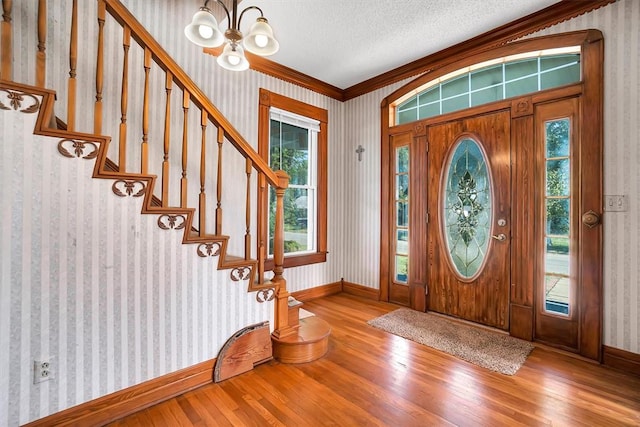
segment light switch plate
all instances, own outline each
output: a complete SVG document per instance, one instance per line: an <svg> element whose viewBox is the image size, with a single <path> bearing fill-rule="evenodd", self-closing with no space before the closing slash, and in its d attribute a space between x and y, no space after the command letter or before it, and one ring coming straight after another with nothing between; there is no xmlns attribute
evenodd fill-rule
<svg viewBox="0 0 640 427"><path fill-rule="evenodd" d="M610 212L623 212L628 210L628 201L626 195L605 195L605 203L604 210Z"/></svg>

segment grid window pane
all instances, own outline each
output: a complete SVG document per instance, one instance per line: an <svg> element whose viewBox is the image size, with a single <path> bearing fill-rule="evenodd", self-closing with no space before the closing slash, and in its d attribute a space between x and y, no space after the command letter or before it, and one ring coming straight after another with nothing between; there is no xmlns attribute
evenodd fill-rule
<svg viewBox="0 0 640 427"><path fill-rule="evenodd" d="M503 89L502 84L498 86L488 88L475 92L471 93L471 106L474 106L486 104L503 99Z"/></svg>
<svg viewBox="0 0 640 427"><path fill-rule="evenodd" d="M396 282L403 283L407 283L408 279L408 256L403 256L397 255L395 265L395 276Z"/></svg>
<svg viewBox="0 0 640 427"><path fill-rule="evenodd" d="M407 227L408 225L408 203L406 202L397 202L396 205L396 212L397 224L395 224L399 227Z"/></svg>
<svg viewBox="0 0 640 427"><path fill-rule="evenodd" d="M437 102L436 103L420 106L419 109L418 116L422 119L436 116L440 114L440 104L441 103Z"/></svg>
<svg viewBox="0 0 640 427"><path fill-rule="evenodd" d="M566 199L547 199L546 204L546 230L548 235L563 236L569 236L570 221L569 200L568 198Z"/></svg>
<svg viewBox="0 0 640 427"><path fill-rule="evenodd" d="M409 176L406 174L397 175L396 182L396 200L407 200L409 193Z"/></svg>
<svg viewBox="0 0 640 427"><path fill-rule="evenodd" d="M439 86L435 86L434 88L426 91L418 95L419 105L422 105L437 101L440 99L440 88Z"/></svg>
<svg viewBox="0 0 640 427"><path fill-rule="evenodd" d="M538 79L536 75L530 77L510 82L506 84L506 98L509 98L537 91L538 87Z"/></svg>
<svg viewBox="0 0 640 427"><path fill-rule="evenodd" d="M442 114L449 112L461 110L469 107L469 98L468 94L463 94L463 95L448 99L442 101Z"/></svg>
<svg viewBox="0 0 640 427"><path fill-rule="evenodd" d="M467 93L469 88L468 83L468 75L464 75L447 82L442 83L442 97L446 98L454 96L465 93Z"/></svg>
<svg viewBox="0 0 640 427"><path fill-rule="evenodd" d="M408 242L408 230L404 229L399 229L401 230L397 230L396 253L401 254L408 255L408 249L409 251Z"/></svg>
<svg viewBox="0 0 640 427"><path fill-rule="evenodd" d="M577 63L580 61L580 54L572 54L570 55L559 55L547 57L542 57L540 60L540 67L543 72L547 70L559 67L570 64Z"/></svg>
<svg viewBox="0 0 640 427"><path fill-rule="evenodd" d="M410 109L412 110L403 111L399 111L398 114L398 123L406 123L418 120L418 110L416 109Z"/></svg>
<svg viewBox="0 0 640 427"><path fill-rule="evenodd" d="M505 64L505 77L507 81L518 79L522 77L533 75L538 73L538 62L537 58L534 58L525 60L513 62L511 63Z"/></svg>
<svg viewBox="0 0 640 427"><path fill-rule="evenodd" d="M558 69L541 74L541 90L560 86L576 82L580 80L580 68L579 64L575 64L568 67Z"/></svg>
<svg viewBox="0 0 640 427"><path fill-rule="evenodd" d="M547 161L546 190L547 196L569 196L570 188L570 171L569 158L559 160L553 160Z"/></svg>
<svg viewBox="0 0 640 427"><path fill-rule="evenodd" d="M502 65L497 65L476 71L471 73L471 90L476 90L503 83L503 69Z"/></svg>
<svg viewBox="0 0 640 427"><path fill-rule="evenodd" d="M400 147L396 150L396 173L405 173L409 171L409 146L404 146Z"/></svg>
<svg viewBox="0 0 640 427"><path fill-rule="evenodd" d="M546 157L551 158L564 157L569 156L569 131L570 133L569 124L570 124L569 119L563 119L546 122L545 124L546 142Z"/></svg>
<svg viewBox="0 0 640 427"><path fill-rule="evenodd" d="M406 101L402 104L399 105L398 109L401 110L405 110L409 109L414 108L418 105L418 101L417 98L414 97Z"/></svg>

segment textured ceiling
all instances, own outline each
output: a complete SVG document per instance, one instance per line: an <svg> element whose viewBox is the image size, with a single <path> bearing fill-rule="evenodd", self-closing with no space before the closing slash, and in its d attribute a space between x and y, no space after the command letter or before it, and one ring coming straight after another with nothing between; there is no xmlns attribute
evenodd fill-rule
<svg viewBox="0 0 640 427"><path fill-rule="evenodd" d="M480 34L558 2L558 0L242 0L239 9L253 5L260 7L274 29L275 35L280 43L280 50L268 59L343 89ZM247 31L256 14L252 10L243 17L241 30Z"/></svg>

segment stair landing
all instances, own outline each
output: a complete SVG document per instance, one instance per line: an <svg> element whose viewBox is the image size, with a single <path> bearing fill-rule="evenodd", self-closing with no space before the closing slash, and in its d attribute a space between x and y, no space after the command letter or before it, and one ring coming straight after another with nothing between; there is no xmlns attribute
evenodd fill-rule
<svg viewBox="0 0 640 427"><path fill-rule="evenodd" d="M310 362L316 360L325 355L328 349L328 341L331 329L327 322L315 316L300 319L297 333L278 339L272 336L273 356L275 359L283 363L293 364Z"/></svg>

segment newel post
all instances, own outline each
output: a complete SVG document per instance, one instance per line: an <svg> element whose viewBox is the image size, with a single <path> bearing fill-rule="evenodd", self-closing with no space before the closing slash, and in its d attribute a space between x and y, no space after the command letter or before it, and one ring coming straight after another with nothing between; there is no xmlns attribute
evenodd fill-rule
<svg viewBox="0 0 640 427"><path fill-rule="evenodd" d="M275 190L276 194L275 230L274 237L274 265L272 282L275 283L275 325L273 335L276 338L282 338L295 333L295 329L290 327L288 323L288 301L289 293L286 287L286 281L283 276L284 266L284 195L289 182L289 177L283 170L275 172L279 179L278 185Z"/></svg>

